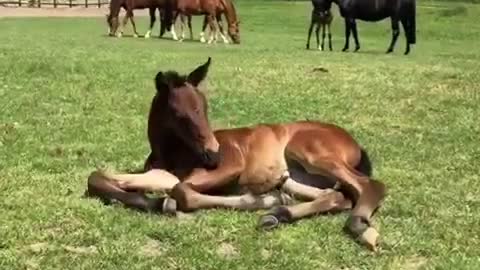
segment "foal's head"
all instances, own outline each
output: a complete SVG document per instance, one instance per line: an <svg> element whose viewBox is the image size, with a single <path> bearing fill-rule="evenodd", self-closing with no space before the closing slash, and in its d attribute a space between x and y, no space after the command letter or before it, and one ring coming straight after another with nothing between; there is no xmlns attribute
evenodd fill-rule
<svg viewBox="0 0 480 270"><path fill-rule="evenodd" d="M157 97L161 102L156 104L163 107L159 109L163 112L163 116L161 120L164 127L169 130L188 147L192 150L192 154L198 157L206 168L215 168L219 162L219 144L216 139L210 126L207 112L208 108L207 100L202 92L196 87L206 78L211 60L210 56L207 62L197 68L187 75L180 75L176 72L172 71L158 73L155 80L157 91Z"/></svg>

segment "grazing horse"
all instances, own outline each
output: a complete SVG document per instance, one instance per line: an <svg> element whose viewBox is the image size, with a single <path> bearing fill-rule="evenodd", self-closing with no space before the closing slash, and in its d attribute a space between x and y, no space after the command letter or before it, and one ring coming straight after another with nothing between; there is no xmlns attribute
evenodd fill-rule
<svg viewBox="0 0 480 270"><path fill-rule="evenodd" d="M328 0L334 2L338 5L341 15L345 21L345 31L346 39L343 51L347 51L349 48L349 42L350 34L352 31L356 46L355 51L360 49L356 24L356 19L371 22L383 20L389 17L391 18L392 38L391 43L386 53L392 53L400 32L399 27L399 21L400 21L404 29L406 40L406 50L404 54L407 55L410 51L410 45L416 43L416 0Z"/></svg>
<svg viewBox="0 0 480 270"><path fill-rule="evenodd" d="M144 173L132 174L112 174L96 171L89 176L87 195L100 197L104 201L117 200L130 207L147 211L172 212L179 211L192 211L196 209L218 207L238 209L271 209L260 218L260 226L270 230L284 223L289 223L307 216L333 211L352 210L344 229L371 249L376 250L378 232L370 225L371 217L386 195L385 184L370 178L371 165L367 154L348 132L335 125L314 121L301 121L279 124L260 124L255 126L211 131L207 114L207 100L196 87L206 76L211 58L205 64L197 68L187 76L181 76L174 72L159 72L156 77L157 92L153 100L148 123L148 134L151 150L144 167ZM151 198L137 191L167 191L169 196L161 198ZM291 205L289 197L276 193L277 189L307 201Z"/></svg>
<svg viewBox="0 0 480 270"><path fill-rule="evenodd" d="M236 12L235 6L231 0L168 0L173 2L173 8L167 11L172 19L179 15L189 17L193 15L205 15L204 24L200 39L203 40L203 35L207 22L210 27L210 37L207 43L211 43L216 40L217 34L217 30L215 25L215 21L220 19L221 14L225 14L228 25L228 33L234 44L239 44L240 42L239 23ZM184 27L184 20L182 20L182 27ZM223 29L221 29L222 34L223 36ZM174 23L174 19L170 23ZM189 26L191 30L191 24Z"/></svg>
<svg viewBox="0 0 480 270"><path fill-rule="evenodd" d="M310 41L311 35L314 25L316 25L316 36L317 46L319 50L324 50L325 30L329 31L328 32L329 46L330 51L332 51L331 32L331 25L333 18L331 11L331 2L327 0L312 0L313 9L311 14L311 18L310 27L309 27L307 40L306 49L310 49ZM322 27L322 42L320 47L319 36L319 31Z"/></svg>
<svg viewBox="0 0 480 270"><path fill-rule="evenodd" d="M150 30L144 35L148 38L149 37L155 21L155 11L157 8L161 10L165 8L168 0L112 0L110 3L110 9L109 13L106 17L109 28L109 35L112 36L117 35L117 37L121 37L123 33L123 30L129 18L134 32L134 37L138 37L139 35L136 29L134 18L133 9L143 9L148 8L150 15ZM117 33L118 25L119 27L118 18L121 7L126 10L126 15L123 21L121 32ZM171 20L168 13L164 16L160 16L163 24L167 25L168 30L169 29L168 25Z"/></svg>

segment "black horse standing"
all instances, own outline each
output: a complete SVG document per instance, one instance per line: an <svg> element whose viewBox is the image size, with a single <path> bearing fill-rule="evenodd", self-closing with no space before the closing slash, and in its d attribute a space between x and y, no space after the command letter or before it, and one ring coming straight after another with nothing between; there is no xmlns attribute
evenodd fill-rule
<svg viewBox="0 0 480 270"><path fill-rule="evenodd" d="M391 17L392 37L392 41L386 53L390 53L393 52L395 44L398 38L400 32L399 25L400 21L404 29L406 40L406 48L405 55L410 52L410 44L416 44L416 0L330 0L337 4L339 8L341 16L345 19L345 37L346 39L343 51L347 51L349 48L349 42L350 34L352 31L356 46L355 51L360 49L356 24L356 19L371 22L376 22Z"/></svg>

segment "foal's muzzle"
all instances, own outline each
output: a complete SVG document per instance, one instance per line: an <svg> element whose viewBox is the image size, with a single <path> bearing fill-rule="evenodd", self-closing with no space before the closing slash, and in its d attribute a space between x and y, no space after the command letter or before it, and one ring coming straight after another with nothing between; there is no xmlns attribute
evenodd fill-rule
<svg viewBox="0 0 480 270"><path fill-rule="evenodd" d="M219 152L215 152L211 150L207 150L202 153L201 157L203 164L206 169L215 169L217 168L220 161L220 156Z"/></svg>

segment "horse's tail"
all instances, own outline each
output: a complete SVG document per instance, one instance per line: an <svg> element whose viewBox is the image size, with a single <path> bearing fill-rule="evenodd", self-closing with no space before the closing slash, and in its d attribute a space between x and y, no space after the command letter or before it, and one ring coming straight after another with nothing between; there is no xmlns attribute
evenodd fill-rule
<svg viewBox="0 0 480 270"><path fill-rule="evenodd" d="M407 25L408 25L406 30L407 32L408 43L411 44L415 44L416 42L416 0L407 0L406 3L406 9Z"/></svg>
<svg viewBox="0 0 480 270"><path fill-rule="evenodd" d="M361 151L361 158L359 163L356 167L357 170L363 174L370 177L372 176L372 164L368 154L366 150L362 148Z"/></svg>

